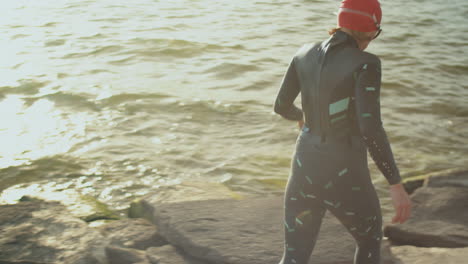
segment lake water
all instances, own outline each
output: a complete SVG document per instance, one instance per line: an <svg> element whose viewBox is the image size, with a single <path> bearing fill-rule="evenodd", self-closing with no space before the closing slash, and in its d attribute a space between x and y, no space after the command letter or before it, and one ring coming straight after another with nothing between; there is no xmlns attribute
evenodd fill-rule
<svg viewBox="0 0 468 264"><path fill-rule="evenodd" d="M281 193L289 174L291 156L298 133L297 124L273 113L273 105L282 77L293 54L305 43L328 39L327 30L335 25L339 1L281 1L173 0L169 1L141 0L130 1L114 0L87 1L79 0L58 0L38 1L16 0L2 4L0 51L0 190L3 202L10 202L20 195L45 190L55 192L72 189L80 193L91 195L119 210L127 207L130 201L162 186L189 180L219 182L240 193L266 195ZM383 10L382 35L371 44L367 51L377 54L383 62L382 118L403 178L464 165L468 162L468 0L439 1L381 1ZM387 182L371 161L372 177L381 199L384 216L388 218L393 209L389 199Z"/></svg>

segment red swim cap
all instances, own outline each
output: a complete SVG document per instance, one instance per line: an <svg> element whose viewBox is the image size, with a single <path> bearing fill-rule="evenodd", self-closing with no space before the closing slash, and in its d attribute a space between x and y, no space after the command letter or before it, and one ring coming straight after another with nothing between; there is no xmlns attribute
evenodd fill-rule
<svg viewBox="0 0 468 264"><path fill-rule="evenodd" d="M362 32L371 32L377 30L380 26L382 16L382 12L378 0L343 0L340 7L338 15L338 26Z"/></svg>

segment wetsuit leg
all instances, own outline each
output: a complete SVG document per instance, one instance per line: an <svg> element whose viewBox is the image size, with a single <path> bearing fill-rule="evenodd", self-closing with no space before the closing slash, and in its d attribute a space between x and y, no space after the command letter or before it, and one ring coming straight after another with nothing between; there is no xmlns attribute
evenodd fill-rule
<svg viewBox="0 0 468 264"><path fill-rule="evenodd" d="M328 197L331 203L325 206L346 228L356 241L356 249L354 259L354 264L380 264L380 251L382 235L382 217L379 199L372 183L367 165L367 156L363 146L361 150L352 150L354 156L350 155L347 162L341 163L346 165L339 168L335 168L335 172L331 174L331 182L334 184L328 188L328 190L321 195ZM357 144L365 144L361 142Z"/></svg>
<svg viewBox="0 0 468 264"><path fill-rule="evenodd" d="M287 184L284 201L284 234L285 240L283 256L279 264L306 264L315 245L320 228L322 220L326 210L322 203L312 197L315 197L303 189L302 186L305 183L300 179L304 176L299 169L300 165L292 165L292 173ZM297 162L299 155L295 155L292 161Z"/></svg>
<svg viewBox="0 0 468 264"><path fill-rule="evenodd" d="M378 264L380 260L380 248L382 220L379 201L370 177L367 165L367 153L363 142L358 142L357 146L352 147L342 143L320 143L319 137L302 132L299 136L296 145L296 149L291 162L291 172L286 189L284 202L285 216L284 221L285 241L283 257L280 264L307 264L316 242L325 211L329 210L346 228L356 241L355 264Z"/></svg>

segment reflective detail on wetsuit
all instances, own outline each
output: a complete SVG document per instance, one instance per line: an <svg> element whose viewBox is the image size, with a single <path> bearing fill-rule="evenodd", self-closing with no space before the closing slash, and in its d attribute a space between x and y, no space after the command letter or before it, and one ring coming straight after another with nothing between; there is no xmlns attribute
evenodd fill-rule
<svg viewBox="0 0 468 264"><path fill-rule="evenodd" d="M332 115L344 111L348 109L349 101L350 98L348 97L333 103L329 105L329 114Z"/></svg>
<svg viewBox="0 0 468 264"><path fill-rule="evenodd" d="M306 196L303 192L303 191L298 192L300 193L303 198L307 197Z"/></svg>
<svg viewBox="0 0 468 264"><path fill-rule="evenodd" d="M302 164L300 160L298 159L296 159L297 162L300 167L302 167Z"/></svg>
<svg viewBox="0 0 468 264"><path fill-rule="evenodd" d="M345 119L347 116L348 115L344 114L343 115L333 118L329 121L332 123L334 123L341 120Z"/></svg>
<svg viewBox="0 0 468 264"><path fill-rule="evenodd" d="M348 169L346 168L344 169L337 174L340 176L342 176L348 172Z"/></svg>

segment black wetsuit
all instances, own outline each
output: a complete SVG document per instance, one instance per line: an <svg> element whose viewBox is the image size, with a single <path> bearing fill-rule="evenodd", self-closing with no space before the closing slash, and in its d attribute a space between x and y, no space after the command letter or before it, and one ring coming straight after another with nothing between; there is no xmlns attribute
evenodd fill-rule
<svg viewBox="0 0 468 264"><path fill-rule="evenodd" d="M380 95L381 67L379 58L372 54L359 50L357 43L349 34L338 31L327 40L320 43L304 45L294 56L284 77L274 105L274 111L289 120L304 120L305 124L296 141L296 147L291 164L291 171L286 188L284 204L285 212L285 244L283 257L280 264L306 264L314 247L325 211L328 210L337 217L355 239L357 243L354 259L354 264L371 264L380 263L380 243L382 236L382 220L380 203L370 177L367 161L367 149L390 185L402 182L380 117ZM300 91L301 95L302 110L297 107L293 103Z"/></svg>

